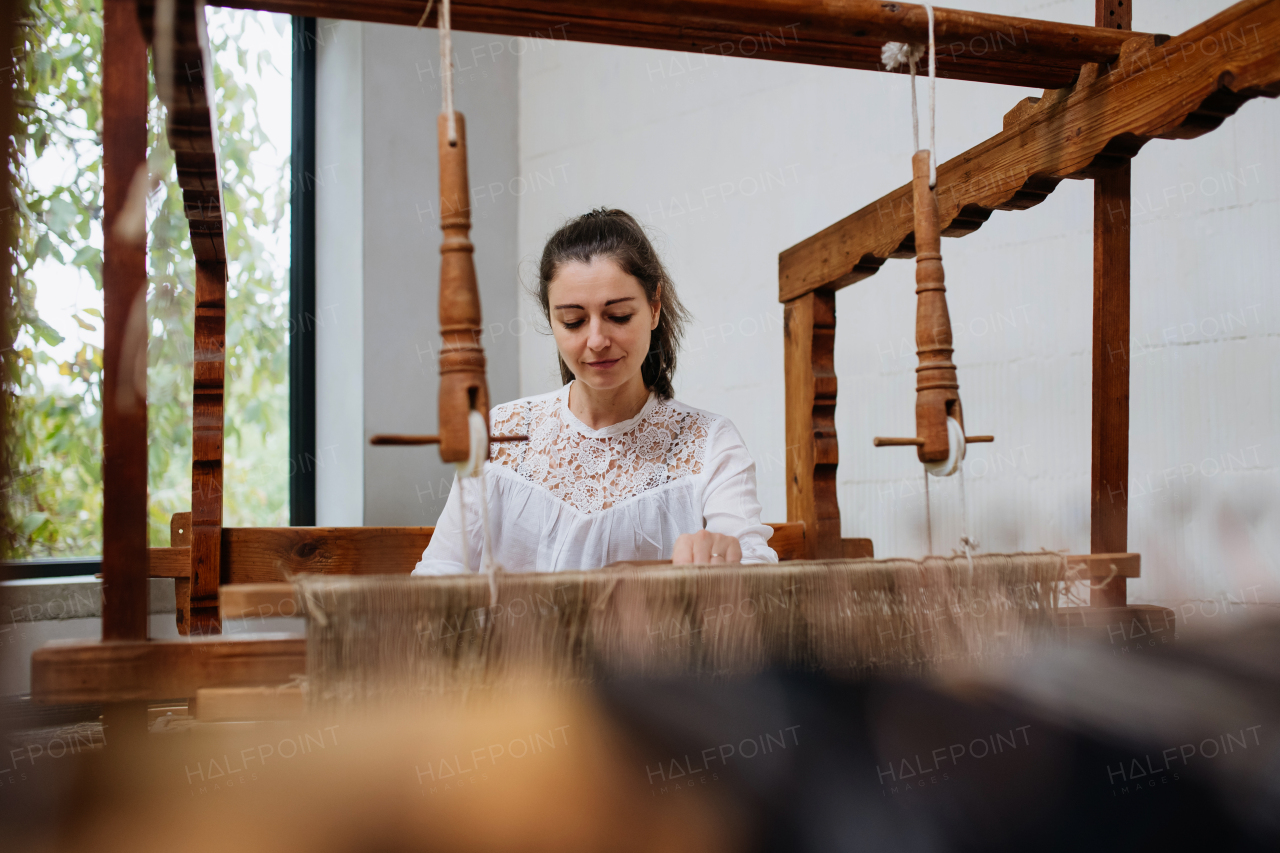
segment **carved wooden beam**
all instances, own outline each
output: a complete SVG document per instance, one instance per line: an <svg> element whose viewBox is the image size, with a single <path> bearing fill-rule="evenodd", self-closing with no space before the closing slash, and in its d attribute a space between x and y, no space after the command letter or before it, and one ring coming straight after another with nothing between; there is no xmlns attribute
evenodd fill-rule
<svg viewBox="0 0 1280 853"><path fill-rule="evenodd" d="M1005 117L1005 131L939 166L937 193L942 234L959 237L978 229L994 210L1021 210L1038 204L1065 178L1091 178L1131 159L1150 138L1188 139L1213 130L1250 98L1280 96L1280 0L1245 0L1159 46L1151 36L1136 36L1111 68L1087 66L1075 87L1046 92L1042 99L1026 99ZM780 301L786 302L817 289L837 289L873 275L887 258L914 256L913 213L909 183L780 254Z"/></svg>
<svg viewBox="0 0 1280 853"><path fill-rule="evenodd" d="M885 41L926 41L927 26L924 6L875 0L654 0L642 3L631 0L459 0L452 4L452 26L459 30L703 53L710 57L737 56L881 71L880 50ZM1107 29L939 8L935 10L939 77L1045 88L1065 86L1075 79L1084 62L1109 62L1118 55L1125 36ZM426 7L426 0L226 0L222 5L317 17L417 25ZM495 42L488 51L506 50L504 43ZM434 27L435 8L426 22Z"/></svg>
<svg viewBox="0 0 1280 853"><path fill-rule="evenodd" d="M179 624L187 631L216 634L220 629L218 595L222 520L226 305L227 273L221 188L213 106L212 62L206 33L203 0L175 0L169 8L172 22L156 15L161 7L151 2L139 3L139 18L152 45L157 91L166 109L167 137L174 154L196 264L195 289L192 502L189 601L180 602Z"/></svg>
<svg viewBox="0 0 1280 853"><path fill-rule="evenodd" d="M837 491L838 442L834 418L837 393L837 380L834 369L835 301L833 291L818 291L787 304L784 311L784 341L787 517L789 522L804 522L808 558L829 559L844 556Z"/></svg>

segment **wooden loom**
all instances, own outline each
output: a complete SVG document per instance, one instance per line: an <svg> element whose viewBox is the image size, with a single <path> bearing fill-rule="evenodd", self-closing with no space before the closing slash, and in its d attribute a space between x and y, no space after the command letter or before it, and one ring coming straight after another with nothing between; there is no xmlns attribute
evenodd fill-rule
<svg viewBox="0 0 1280 853"><path fill-rule="evenodd" d="M104 639L47 646L33 656L33 696L47 702L144 700L191 696L204 687L280 684L304 668L301 637L265 636L224 639L216 636L230 592L246 582L276 580L276 566L323 572L407 571L430 535L430 528L225 529L220 525L226 268L202 10L190 0L177 1L172 85L168 87L170 144L176 152L197 265L192 518L175 517L171 548L146 550L145 391L131 386L126 356L137 349L127 320L146 283L144 249L119 237L116 230L134 174L145 165L147 68L146 37L154 11L147 0L105 0L103 49L106 351L104 398ZM1041 201L1063 178L1095 178L1094 368L1091 545L1096 558L1083 560L1089 573L1111 581L1094 587L1090 608L1066 615L1078 624L1144 613L1126 606L1125 578L1137 575L1137 557L1112 558L1125 550L1129 364L1105 358L1108 351L1128 351L1129 159L1151 138L1192 138L1213 129L1249 98L1280 94L1280 0L1245 0L1176 38L1127 33L1132 9L1113 0L1098 0L1098 28L936 9L939 43L997 45L995 50L964 49L940 57L938 76L1045 88L1044 97L1022 101L1006 116L1004 132L938 167L937 201L941 234L958 237L977 229L995 210L1025 209ZM873 274L886 259L916 254L908 185L780 254L780 298L785 307L787 471L788 556L826 559L860 555L870 543L841 537L836 491L834 291ZM685 51L708 50L786 29L794 38L772 46L767 58L878 71L880 46L887 41L924 42L926 13L919 5L850 1L818 6L797 0L661 0L638 7L624 0L552 0L527 9L515 0L483 0L454 4L456 29L525 36L555 26L567 39ZM251 0L226 4L301 15L414 25L424 4L388 0ZM177 642L146 640L146 577L176 577L184 630L204 636Z"/></svg>

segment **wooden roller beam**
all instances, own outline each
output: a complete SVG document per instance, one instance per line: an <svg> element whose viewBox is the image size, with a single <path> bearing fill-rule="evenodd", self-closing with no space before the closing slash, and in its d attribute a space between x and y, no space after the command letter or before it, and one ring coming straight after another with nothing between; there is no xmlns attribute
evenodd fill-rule
<svg viewBox="0 0 1280 853"><path fill-rule="evenodd" d="M195 718L201 722L288 721L302 719L306 713L305 699L301 688L284 686L264 687L230 687L202 688L197 691L193 710Z"/></svg>
<svg viewBox="0 0 1280 853"><path fill-rule="evenodd" d="M656 0L642 3L627 0L460 0L452 4L452 25L457 30L701 53L709 57L745 57L881 71L880 50L886 41L927 41L926 15L923 5L862 0ZM938 73L941 77L1042 88L1060 88L1075 79L1083 62L1109 62L1118 56L1124 37L1108 29L938 8L935 30L939 52ZM229 0L221 5L316 17L416 26L427 4L421 0ZM433 10L426 22L434 27L437 12Z"/></svg>
<svg viewBox="0 0 1280 853"><path fill-rule="evenodd" d="M199 688L287 684L295 675L305 673L305 639L302 635L278 634L241 635L236 638L208 637L174 640L96 642L80 640L54 641L40 648L32 655L31 694L35 702L55 704L171 699L193 697Z"/></svg>
<svg viewBox="0 0 1280 853"><path fill-rule="evenodd" d="M1159 46L1150 36L1135 37L1110 71L1087 66L1075 87L1046 92L1042 99L1026 99L1005 117L1005 131L939 166L936 193L943 236L962 236L978 229L994 210L1022 210L1040 203L1064 178L1090 178L1129 161L1150 138L1189 139L1213 130L1250 98L1280 95L1280 0L1245 0ZM907 184L780 254L780 301L788 302L813 291L837 289L872 276L889 257L912 257L915 252L911 184Z"/></svg>

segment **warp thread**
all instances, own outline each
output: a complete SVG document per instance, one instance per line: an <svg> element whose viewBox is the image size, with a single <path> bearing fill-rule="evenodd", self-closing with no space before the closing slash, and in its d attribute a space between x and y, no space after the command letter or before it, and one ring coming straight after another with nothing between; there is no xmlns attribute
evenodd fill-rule
<svg viewBox="0 0 1280 853"><path fill-rule="evenodd" d="M771 566L635 567L578 572L505 574L497 603L492 601L485 580L475 575L442 577L312 575L299 580L309 617L307 641L309 701L332 708L353 707L388 699L474 691L511 683L578 684L613 674L723 676L750 674L774 667L852 675L881 670L924 672L933 668L1022 655L1051 634L1062 567L1060 554L972 555L972 571L966 559L801 561Z"/></svg>

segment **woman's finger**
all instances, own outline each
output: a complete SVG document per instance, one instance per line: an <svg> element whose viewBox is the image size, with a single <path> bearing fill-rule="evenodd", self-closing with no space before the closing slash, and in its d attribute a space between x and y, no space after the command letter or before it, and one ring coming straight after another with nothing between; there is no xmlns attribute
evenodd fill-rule
<svg viewBox="0 0 1280 853"><path fill-rule="evenodd" d="M689 534L683 534L678 537L674 546L672 560L673 564L689 564L694 562L692 541L693 537Z"/></svg>
<svg viewBox="0 0 1280 853"><path fill-rule="evenodd" d="M734 564L741 563L742 556L740 544L736 537L724 537L729 540L725 552L725 562Z"/></svg>
<svg viewBox="0 0 1280 853"><path fill-rule="evenodd" d="M693 562L700 564L709 564L712 560L711 555L713 551L714 537L710 535L703 535L699 534L694 536L694 544Z"/></svg>

